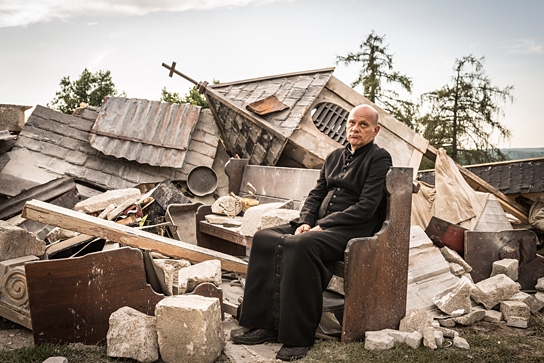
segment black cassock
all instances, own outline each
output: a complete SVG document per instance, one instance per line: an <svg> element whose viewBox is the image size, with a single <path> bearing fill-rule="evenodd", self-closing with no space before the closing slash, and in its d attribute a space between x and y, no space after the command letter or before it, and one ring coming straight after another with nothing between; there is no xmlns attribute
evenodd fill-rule
<svg viewBox="0 0 544 363"><path fill-rule="evenodd" d="M294 346L312 346L322 311L322 294L331 279L334 263L343 259L344 251L349 240L356 237L371 236L379 230L385 218L385 180L387 171L392 164L390 153L372 143L358 149L352 154L349 146L335 150L327 156L316 185L305 201L299 218L286 225L260 230L253 236L242 308L239 319L240 325L251 328L278 329L278 342ZM305 223L313 227L319 225L324 231L312 231L293 235L296 228Z"/></svg>

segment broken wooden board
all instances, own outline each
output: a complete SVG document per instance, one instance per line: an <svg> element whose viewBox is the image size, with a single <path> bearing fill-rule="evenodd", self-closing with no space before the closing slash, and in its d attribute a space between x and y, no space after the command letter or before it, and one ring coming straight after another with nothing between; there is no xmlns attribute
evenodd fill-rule
<svg viewBox="0 0 544 363"><path fill-rule="evenodd" d="M29 262L25 264L30 310L35 344L46 342L56 344L79 342L89 345L106 343L106 336L109 326L109 316L121 307L128 306L148 315L154 315L155 305L165 297L153 291L146 281L142 252L137 249L127 247L109 251L93 253L77 258Z"/></svg>
<svg viewBox="0 0 544 363"><path fill-rule="evenodd" d="M212 259L217 259L221 261L222 269L233 272L246 273L247 269L247 262L233 256L150 233L78 212L36 200L26 202L22 215L25 218L86 234L130 246L161 253L174 258L186 259L192 262L201 262Z"/></svg>
<svg viewBox="0 0 544 363"><path fill-rule="evenodd" d="M427 235L434 244L441 248L445 246L457 252L462 256L464 252L464 232L468 229L433 216L430 221L425 231Z"/></svg>

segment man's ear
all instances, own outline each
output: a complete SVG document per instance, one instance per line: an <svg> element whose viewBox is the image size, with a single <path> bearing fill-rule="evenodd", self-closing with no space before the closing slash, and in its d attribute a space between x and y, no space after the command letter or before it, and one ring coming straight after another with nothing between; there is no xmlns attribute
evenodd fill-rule
<svg viewBox="0 0 544 363"><path fill-rule="evenodd" d="M380 129L380 125L378 125L374 127L374 135L375 137L378 133Z"/></svg>

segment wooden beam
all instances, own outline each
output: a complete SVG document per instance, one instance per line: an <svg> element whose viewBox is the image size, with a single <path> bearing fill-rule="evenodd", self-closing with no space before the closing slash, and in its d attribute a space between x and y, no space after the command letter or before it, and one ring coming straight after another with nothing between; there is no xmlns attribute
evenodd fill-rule
<svg viewBox="0 0 544 363"><path fill-rule="evenodd" d="M235 257L208 249L143 231L72 210L36 200L31 200L25 204L22 215L25 218L89 235L120 243L129 246L157 252L176 258L186 259L192 262L200 262L213 259L221 260L222 269L239 273L247 273L247 262Z"/></svg>
<svg viewBox="0 0 544 363"><path fill-rule="evenodd" d="M505 211L511 214L520 220L522 224L528 224L528 211L525 207L508 197L490 184L459 164L455 163L466 182L476 191L486 192L494 195L498 200ZM436 161L437 149L431 145L428 144L427 151L424 155L432 161Z"/></svg>

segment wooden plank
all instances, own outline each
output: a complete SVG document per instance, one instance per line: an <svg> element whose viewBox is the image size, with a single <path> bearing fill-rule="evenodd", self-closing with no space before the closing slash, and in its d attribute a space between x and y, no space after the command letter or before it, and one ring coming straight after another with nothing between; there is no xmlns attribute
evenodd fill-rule
<svg viewBox="0 0 544 363"><path fill-rule="evenodd" d="M215 236L230 242L247 247L251 247L252 240L252 236L246 236L242 235L238 232L229 229L221 226L215 225L205 221L200 221L199 223L200 231L209 235Z"/></svg>
<svg viewBox="0 0 544 363"><path fill-rule="evenodd" d="M247 273L247 262L229 255L154 234L94 217L89 215L35 200L26 203L22 214L23 218L31 219L43 223L102 238L125 245L162 253L175 258L187 259L192 262L201 262L212 259L219 259L224 270L241 273Z"/></svg>
<svg viewBox="0 0 544 363"><path fill-rule="evenodd" d="M115 250L98 252L75 258L44 261L28 262L25 266L32 323L35 344L47 342L56 344L78 342L90 345L95 344L105 344L110 315L121 307L128 306L148 315L153 315L156 304L165 297L153 291L146 281L142 252L133 248L122 248Z"/></svg>

